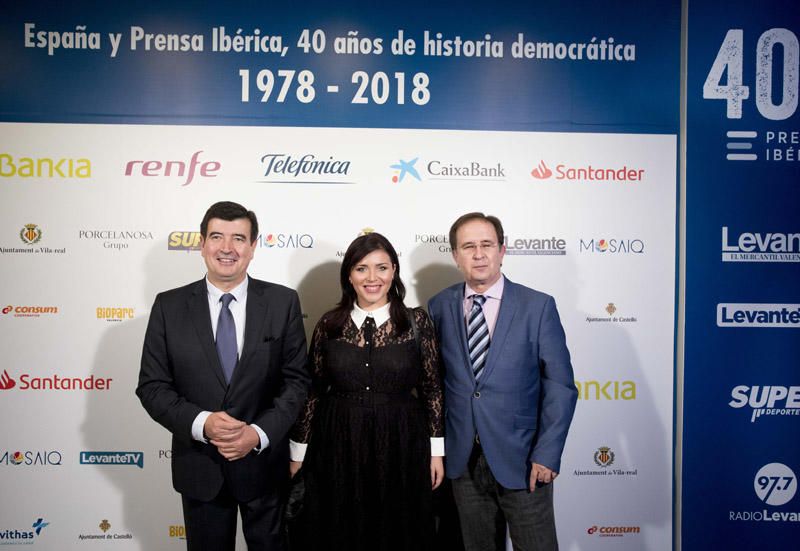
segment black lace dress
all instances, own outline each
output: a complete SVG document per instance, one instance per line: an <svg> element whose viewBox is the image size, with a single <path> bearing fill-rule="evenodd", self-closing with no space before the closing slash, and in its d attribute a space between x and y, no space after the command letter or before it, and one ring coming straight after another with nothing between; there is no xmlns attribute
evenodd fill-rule
<svg viewBox="0 0 800 551"><path fill-rule="evenodd" d="M431 321L423 309L413 309L419 335L419 347L411 329L395 337L391 319L376 328L371 316L360 329L349 319L341 338L328 339L323 329L326 318L321 319L314 332L309 359L314 379L310 396L293 433L293 441L309 443L303 466L306 485L305 506L308 514L310 538L318 550L420 550L429 548L433 534L430 469L430 438L443 436L441 380L437 346Z"/></svg>

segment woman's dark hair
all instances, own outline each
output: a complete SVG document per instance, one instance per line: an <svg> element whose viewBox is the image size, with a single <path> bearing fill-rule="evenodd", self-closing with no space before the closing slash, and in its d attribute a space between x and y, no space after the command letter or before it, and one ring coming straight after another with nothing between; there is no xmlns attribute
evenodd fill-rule
<svg viewBox="0 0 800 551"><path fill-rule="evenodd" d="M357 300L357 294L349 279L351 272L355 266L371 253L378 250L386 251L395 269L394 276L388 294L388 298L390 305L390 316L396 335L400 335L410 327L408 315L403 301L406 291L401 279L398 256L393 246L383 235L373 232L356 238L349 246L344 256L340 272L340 283L342 291L341 299L335 308L326 314L326 332L329 338L335 338L341 336L354 305Z"/></svg>

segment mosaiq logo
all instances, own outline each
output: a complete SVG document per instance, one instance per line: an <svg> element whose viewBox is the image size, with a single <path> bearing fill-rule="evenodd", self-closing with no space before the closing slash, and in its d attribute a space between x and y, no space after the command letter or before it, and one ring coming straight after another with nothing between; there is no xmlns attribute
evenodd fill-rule
<svg viewBox="0 0 800 551"><path fill-rule="evenodd" d="M761 522L784 523L800 523L800 512L795 504L790 505L797 491L797 478L793 470L785 464L775 462L764 465L756 473L753 480L753 488L757 498L766 505L760 510L743 510L729 511L729 522Z"/></svg>
<svg viewBox="0 0 800 551"><path fill-rule="evenodd" d="M6 451L0 458L0 464L7 465L18 466L22 465L29 466L58 466L62 465L63 458L61 452L57 450L18 450L16 451Z"/></svg>
<svg viewBox="0 0 800 551"><path fill-rule="evenodd" d="M621 238L607 239L603 238L597 239L592 238L584 240L580 238L579 252L583 252L614 255L612 254L643 254L645 249L645 243L640 239L629 239Z"/></svg>
<svg viewBox="0 0 800 551"><path fill-rule="evenodd" d="M257 246L264 248L287 249L311 249L314 245L314 237L307 233L270 233L266 234L259 234L257 241Z"/></svg>
<svg viewBox="0 0 800 551"><path fill-rule="evenodd" d="M338 159L333 156L322 157L318 158L315 154L308 153L297 155L270 152L265 154L260 158L264 179L257 181L265 183L300 184L356 184L350 178L351 161Z"/></svg>
<svg viewBox="0 0 800 551"><path fill-rule="evenodd" d="M800 233L789 234L785 233L770 233L742 232L737 235L730 234L727 225L721 228L722 236L721 253L723 262L762 262L766 263L785 262L800 262Z"/></svg>
<svg viewBox="0 0 800 551"><path fill-rule="evenodd" d="M751 412L751 424L762 417L782 417L789 416L800 417L800 386L793 386L769 385L759 386L737 385L731 391L731 400L727 403L731 408L738 409L749 408Z"/></svg>

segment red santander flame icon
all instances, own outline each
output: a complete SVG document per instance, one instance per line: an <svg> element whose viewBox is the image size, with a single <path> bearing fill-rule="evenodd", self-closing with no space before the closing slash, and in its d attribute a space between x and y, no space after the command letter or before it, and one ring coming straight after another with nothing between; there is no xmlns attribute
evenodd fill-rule
<svg viewBox="0 0 800 551"><path fill-rule="evenodd" d="M552 172L547 166L544 161L540 161L539 165L531 171L531 175L537 179L546 179L552 176Z"/></svg>
<svg viewBox="0 0 800 551"><path fill-rule="evenodd" d="M5 390L13 388L16 384L16 381L10 377L5 369L0 377L0 390Z"/></svg>

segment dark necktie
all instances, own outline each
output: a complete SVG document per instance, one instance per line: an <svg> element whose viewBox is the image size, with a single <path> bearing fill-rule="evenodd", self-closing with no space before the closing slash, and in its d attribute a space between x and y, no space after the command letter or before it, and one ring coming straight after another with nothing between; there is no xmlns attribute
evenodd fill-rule
<svg viewBox="0 0 800 551"><path fill-rule="evenodd" d="M488 326L483 311L482 307L487 298L482 295L473 295L473 301L472 308L470 312L467 326L468 344L471 365L476 379L480 376L485 365L487 355L490 342Z"/></svg>
<svg viewBox="0 0 800 551"><path fill-rule="evenodd" d="M216 337L216 347L225 378L229 384L238 361L238 351L235 322L232 314L229 308L231 301L236 299L232 294L228 293L222 295L220 300L222 304L218 319Z"/></svg>

